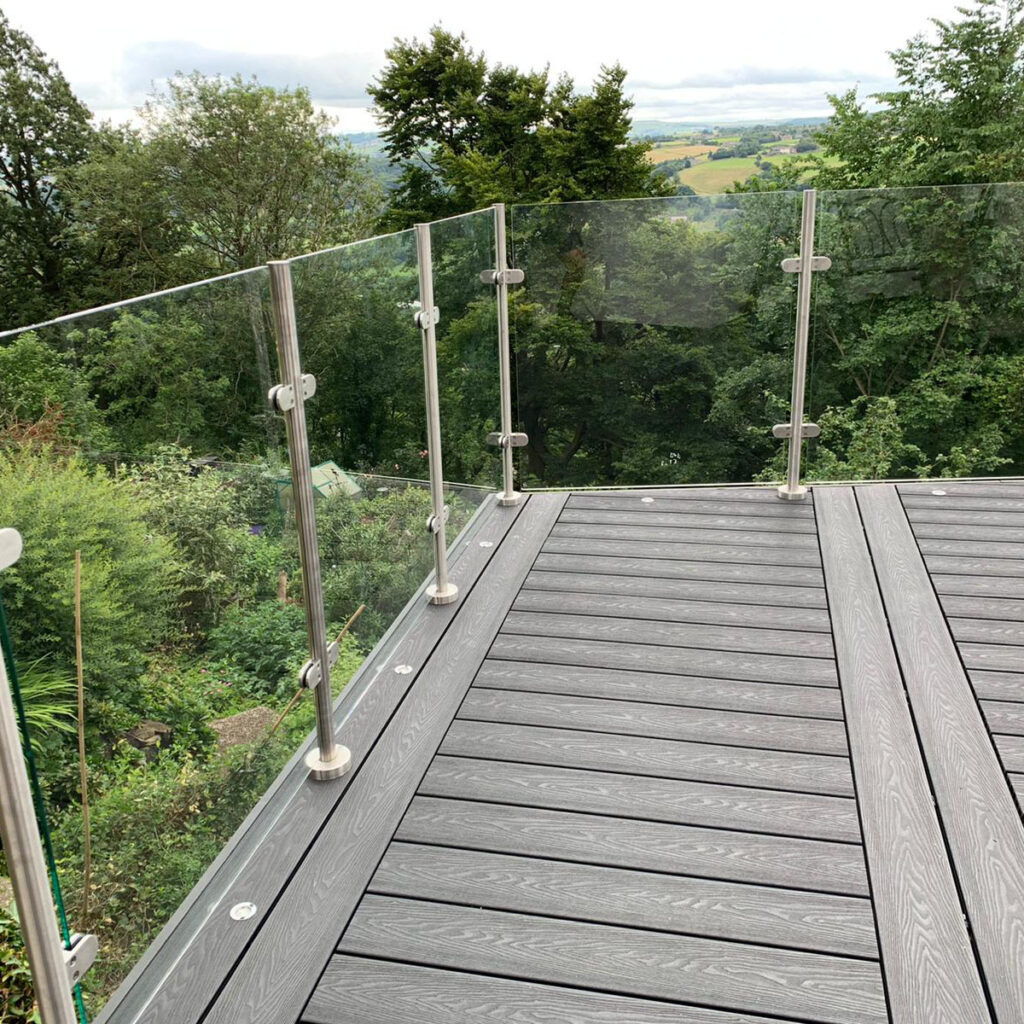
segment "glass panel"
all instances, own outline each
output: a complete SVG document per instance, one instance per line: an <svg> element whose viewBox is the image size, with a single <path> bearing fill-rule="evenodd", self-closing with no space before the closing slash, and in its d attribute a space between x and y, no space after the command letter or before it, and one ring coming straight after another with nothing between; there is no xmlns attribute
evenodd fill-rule
<svg viewBox="0 0 1024 1024"><path fill-rule="evenodd" d="M326 617L334 636L362 605L366 606L351 628L341 665L351 674L433 570L433 546L425 525L430 514L421 334L414 320L419 294L415 233L408 231L346 246L293 261L292 268L303 370L317 377L317 394L306 406L315 479L318 483L317 522ZM471 516L480 496L470 489L467 498L451 492L448 534L452 539Z"/></svg>
<svg viewBox="0 0 1024 1024"><path fill-rule="evenodd" d="M1024 187L1013 184L831 192L818 195L817 252L831 257L832 269L815 275L808 389L808 417L821 425L821 438L807 445L805 466L808 479L859 479L948 476L1020 475L1024 470L1024 267L1021 255L1024 230Z"/></svg>
<svg viewBox="0 0 1024 1024"><path fill-rule="evenodd" d="M797 193L770 193L513 207L511 233L514 266L525 271L525 285L511 290L519 425L530 437L521 454L520 476L527 487L748 482L778 476L772 465L781 445L771 435L772 424L788 420L796 281L780 271L780 260L797 252L801 201Z"/></svg>
<svg viewBox="0 0 1024 1024"><path fill-rule="evenodd" d="M501 467L498 449L485 443L487 434L500 428L500 383L499 379L496 296L494 286L481 281L480 272L494 269L496 260L494 210L484 210L431 224L431 235L435 301L441 313L437 329L439 388L445 478L497 487L501 484Z"/></svg>
<svg viewBox="0 0 1024 1024"><path fill-rule="evenodd" d="M270 412L265 393L277 379L267 271L260 269L0 337L0 523L18 528L26 541L22 558L1 580L10 620L14 657L36 746L35 752L71 929L98 934L101 954L82 985L88 1011L93 1017L183 900L308 732L312 719L311 701L296 706L273 731L294 692L295 673L306 656L304 616L296 600L297 548L279 492L289 476L281 418ZM86 757L91 851L88 864L78 750L75 673L74 562L80 550Z"/></svg>

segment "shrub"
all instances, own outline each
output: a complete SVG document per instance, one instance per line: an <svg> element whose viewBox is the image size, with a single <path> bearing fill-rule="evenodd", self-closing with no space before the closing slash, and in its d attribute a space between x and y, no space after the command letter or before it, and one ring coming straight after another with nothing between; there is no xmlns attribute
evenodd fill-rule
<svg viewBox="0 0 1024 1024"><path fill-rule="evenodd" d="M218 621L225 607L273 590L279 569L286 568L283 549L249 533L249 522L230 479L208 468L195 470L190 463L190 450L167 445L157 451L152 461L132 470L128 478L130 485L143 501L148 523L172 540L183 567L181 610L183 627L189 631L205 631Z"/></svg>
<svg viewBox="0 0 1024 1024"><path fill-rule="evenodd" d="M92 703L113 698L130 705L131 685L146 665L146 653L166 637L179 571L168 541L144 522L145 508L130 489L76 460L58 461L44 453L17 456L0 456L0 523L18 528L24 537L24 552L19 562L5 572L2 584L16 654L24 663L48 656L66 667L74 662L73 576L75 550L83 552L82 607L87 695Z"/></svg>
<svg viewBox="0 0 1024 1024"><path fill-rule="evenodd" d="M25 1021L37 1024L40 1020L35 1000L32 983L16 910L8 911L0 906L0 1020L8 1024L20 1024Z"/></svg>
<svg viewBox="0 0 1024 1024"><path fill-rule="evenodd" d="M308 655L305 615L301 607L274 601L265 601L250 608L234 607L226 613L221 623L209 633L208 650L211 657L223 663L224 670L248 692L258 696L283 695L294 690L298 670Z"/></svg>

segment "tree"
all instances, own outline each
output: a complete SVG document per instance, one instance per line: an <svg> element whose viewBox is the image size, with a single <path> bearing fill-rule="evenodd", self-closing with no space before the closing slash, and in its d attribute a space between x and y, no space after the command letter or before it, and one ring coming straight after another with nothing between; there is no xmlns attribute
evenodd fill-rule
<svg viewBox="0 0 1024 1024"><path fill-rule="evenodd" d="M72 216L61 187L61 173L85 159L93 138L89 110L76 99L58 66L41 52L28 35L11 27L5 15L0 11L0 326L13 326L32 322L73 307L80 269Z"/></svg>
<svg viewBox="0 0 1024 1024"><path fill-rule="evenodd" d="M385 223L392 227L448 216L499 201L526 202L632 197L665 194L668 187L646 158L647 143L629 141L631 101L622 93L626 73L619 65L603 69L589 94L577 94L573 81L565 75L552 85L547 72L526 72L504 65L488 66L485 57L472 51L464 37L434 26L427 42L398 40L387 52L388 63L379 78L369 86L388 156L402 168Z"/></svg>
<svg viewBox="0 0 1024 1024"><path fill-rule="evenodd" d="M155 95L141 110L144 126L139 134L108 135L96 157L76 175L76 193L90 208L98 244L118 246L131 237L137 248L127 262L159 266L168 283L237 270L363 237L376 217L379 191L362 158L332 132L332 119L315 110L306 89L276 89L261 85L254 79L207 77L197 73L172 79L165 93ZM157 248L148 243L157 234Z"/></svg>
<svg viewBox="0 0 1024 1024"><path fill-rule="evenodd" d="M818 160L817 186L827 188L857 188L1015 181L1024 180L1024 152L1019 143L1024 130L1024 0L975 0L974 6L957 8L962 16L958 21L931 20L938 33L933 41L919 35L891 54L900 88L873 96L883 105L879 112L868 112L853 90L839 96L829 96L834 111L828 123L814 137L839 164Z"/></svg>

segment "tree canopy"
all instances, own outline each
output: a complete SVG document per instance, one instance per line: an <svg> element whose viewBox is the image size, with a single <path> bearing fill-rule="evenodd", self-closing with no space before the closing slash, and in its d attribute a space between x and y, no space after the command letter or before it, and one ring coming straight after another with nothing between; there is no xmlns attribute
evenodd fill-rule
<svg viewBox="0 0 1024 1024"><path fill-rule="evenodd" d="M369 90L389 157L403 168L385 221L393 228L463 212L497 202L530 202L620 198L667 194L668 188L646 158L647 143L629 140L631 102L624 94L625 71L619 64L603 68L589 93L580 93L567 75L552 83L547 70L526 72L500 64L492 66L469 46L465 37L434 26L427 41L399 40L387 51L387 65Z"/></svg>

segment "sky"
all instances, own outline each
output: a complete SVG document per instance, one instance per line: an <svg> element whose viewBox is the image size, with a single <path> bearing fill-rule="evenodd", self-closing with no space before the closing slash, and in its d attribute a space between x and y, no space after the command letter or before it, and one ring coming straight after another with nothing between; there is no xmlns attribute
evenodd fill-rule
<svg viewBox="0 0 1024 1024"><path fill-rule="evenodd" d="M337 119L340 132L363 132L376 128L364 87L384 66L386 49L395 38L424 38L434 23L465 34L471 46L492 61L571 75L581 89L589 85L603 64L620 62L628 71L626 89L635 101L634 117L708 124L828 115L826 95L856 86L862 96L893 86L888 52L929 27L929 18L951 18L959 0L821 0L803 7L752 0L731 0L727 3L623 4L541 2L522 0L428 3L307 0L226 2L222 0L176 0L172 3L149 3L144 0L49 0L0 0L0 9L60 65L76 93L100 119L128 120L150 92L175 71L255 75L266 85L307 87L316 103Z"/></svg>

